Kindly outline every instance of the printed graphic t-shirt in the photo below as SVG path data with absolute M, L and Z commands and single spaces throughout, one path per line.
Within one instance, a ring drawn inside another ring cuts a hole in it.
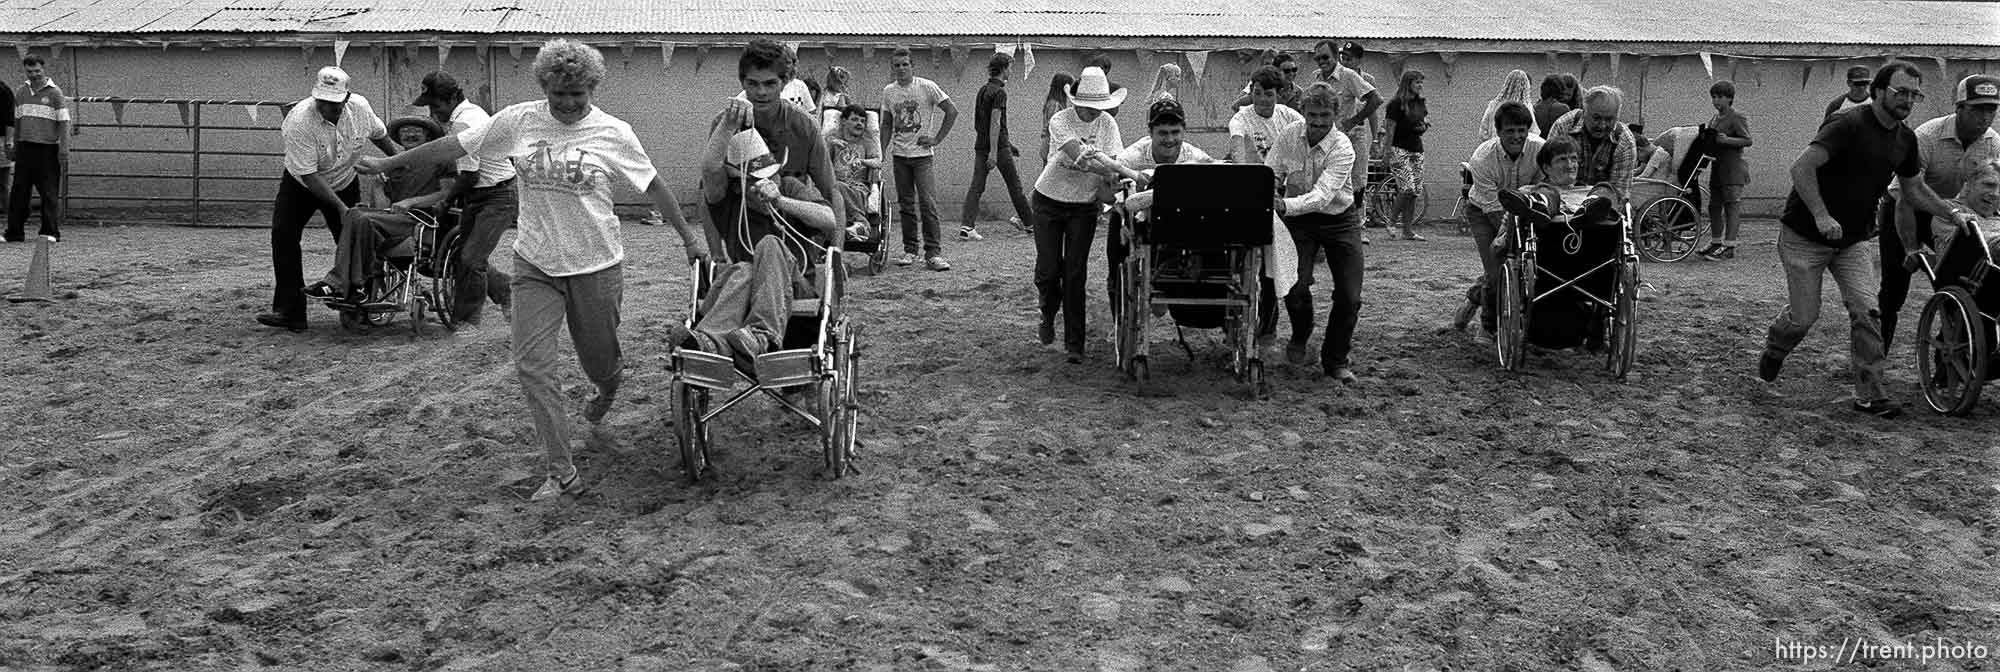
M 1291 108 L 1281 104 L 1275 104 L 1270 118 L 1262 117 L 1256 113 L 1254 105 L 1240 108 L 1227 124 L 1231 137 L 1242 136 L 1250 138 L 1259 155 L 1260 161 L 1269 151 L 1278 131 L 1291 123 L 1304 121 L 1302 115 Z M 1247 156 L 1239 160 L 1248 160 Z
M 459 144 L 482 159 L 506 159 L 516 167 L 519 203 L 518 234 L 513 250 L 522 258 L 553 278 L 597 272 L 622 262 L 623 254 L 618 218 L 613 211 L 614 186 L 620 182 L 642 192 L 656 176 L 656 169 L 629 124 L 595 107 L 574 125 L 564 125 L 551 115 L 547 101 L 529 101 L 510 106 L 495 114 L 490 122 L 458 133 Z
M 931 80 L 915 76 L 908 86 L 891 83 L 884 88 L 884 107 L 890 115 L 889 121 L 891 130 L 890 151 L 891 156 L 912 158 L 933 156 L 932 148 L 919 147 L 916 142 L 918 137 L 934 130 L 936 124 L 931 120 L 939 113 L 939 108 L 949 97 Z

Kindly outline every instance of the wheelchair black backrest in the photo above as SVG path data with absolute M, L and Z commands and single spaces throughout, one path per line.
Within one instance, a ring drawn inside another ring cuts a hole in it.
M 1272 225 L 1275 178 L 1270 168 L 1260 165 L 1208 164 L 1171 164 L 1157 167 L 1152 185 L 1154 201 L 1151 211 L 1150 241 L 1155 244 L 1194 248 L 1209 247 L 1266 245 L 1272 243 Z

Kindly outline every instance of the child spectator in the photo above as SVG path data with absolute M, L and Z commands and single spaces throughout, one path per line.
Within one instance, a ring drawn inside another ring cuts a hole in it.
M 1752 145 L 1746 117 L 1733 108 L 1735 89 L 1731 81 L 1716 81 L 1710 88 L 1711 101 L 1717 113 L 1702 129 L 1701 134 L 1709 141 L 1715 158 L 1710 173 L 1710 200 L 1708 204 L 1712 244 L 1700 253 L 1706 260 L 1717 261 L 1734 258 L 1740 226 L 1742 191 L 1749 178 L 1747 163 L 1743 156 L 1743 149 Z

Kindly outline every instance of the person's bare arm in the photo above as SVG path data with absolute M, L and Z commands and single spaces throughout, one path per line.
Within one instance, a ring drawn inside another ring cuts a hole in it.
M 938 131 L 934 136 L 918 138 L 917 143 L 920 147 L 934 147 L 943 143 L 953 126 L 958 115 L 958 111 L 953 101 L 947 99 L 939 103 L 938 107 L 942 110 L 943 114 Z
M 468 154 L 455 135 L 447 135 L 414 148 L 380 157 L 361 157 L 356 164 L 356 171 L 362 174 L 381 174 L 400 168 L 451 162 Z
M 348 208 L 347 204 L 341 201 L 337 194 L 321 177 L 318 172 L 296 177 L 314 196 L 324 203 L 331 204 L 339 215 L 344 217 Z
M 671 224 L 681 238 L 689 261 L 709 258 L 711 254 L 710 246 L 703 232 L 684 218 L 677 198 L 662 176 L 656 174 L 654 178 L 646 187 L 645 193 L 655 206 L 657 212 Z
M 406 150 L 386 136 L 378 138 L 372 138 L 371 141 L 385 156 L 393 156 Z

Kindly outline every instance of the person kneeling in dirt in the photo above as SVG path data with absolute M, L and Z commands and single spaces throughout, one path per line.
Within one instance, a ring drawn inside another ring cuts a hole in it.
M 350 208 L 344 213 L 333 266 L 320 281 L 303 289 L 306 296 L 317 299 L 348 299 L 360 290 L 379 266 L 379 257 L 412 235 L 418 222 L 407 213 L 412 210 L 432 210 L 450 194 L 446 187 L 454 172 L 453 163 L 443 162 L 437 164 L 399 168 L 382 176 L 384 194 L 392 202 L 386 209 Z M 388 124 L 389 135 L 403 148 L 413 148 L 444 136 L 443 127 L 429 118 L 405 117 Z
M 747 221 L 753 215 L 769 220 L 775 227 L 757 238 L 748 257 L 716 268 L 708 294 L 701 299 L 700 318 L 689 333 L 672 333 L 669 341 L 690 349 L 729 355 L 746 367 L 756 356 L 781 347 L 792 299 L 820 295 L 814 276 L 816 251 L 824 247 L 839 247 L 844 232 L 833 210 L 814 189 L 794 177 L 778 177 L 780 165 L 755 130 L 745 130 L 729 135 L 718 129 L 705 162 L 721 155 L 728 180 L 737 184 L 740 197 L 738 221 L 715 222 L 726 236 L 748 234 Z M 714 179 L 704 179 L 704 191 L 725 192 L 728 188 Z

